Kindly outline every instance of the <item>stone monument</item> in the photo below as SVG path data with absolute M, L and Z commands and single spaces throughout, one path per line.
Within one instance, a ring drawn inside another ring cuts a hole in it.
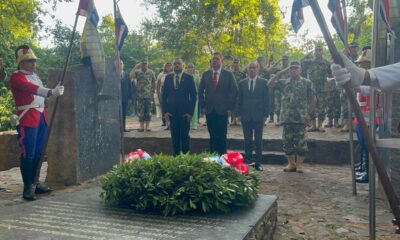
M 114 68 L 113 60 L 109 60 L 106 65 L 106 73 L 102 88 L 99 93 L 97 83 L 92 72 L 90 66 L 78 65 L 71 67 L 67 73 L 64 80 L 65 92 L 63 96 L 59 98 L 57 109 L 46 153 L 48 165 L 48 171 L 46 182 L 50 185 L 70 185 L 79 183 L 105 173 L 109 171 L 120 159 L 121 146 L 120 115 L 120 92 L 116 75 Z M 55 86 L 61 77 L 62 71 L 49 71 L 48 86 Z M 55 99 L 48 102 L 49 108 L 49 117 L 54 110 Z

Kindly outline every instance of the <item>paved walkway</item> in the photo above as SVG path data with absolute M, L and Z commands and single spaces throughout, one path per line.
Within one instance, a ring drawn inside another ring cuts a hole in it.
M 161 126 L 161 119 L 153 117 L 153 121 L 150 122 L 150 132 L 136 132 L 139 127 L 139 123 L 136 117 L 127 117 L 127 129 L 131 131 L 126 133 L 125 132 L 125 136 L 131 137 L 135 136 L 162 137 L 170 137 L 170 132 L 163 130 L 166 128 Z M 307 133 L 307 137 L 311 139 L 322 140 L 334 140 L 341 141 L 349 139 L 349 134 L 340 132 L 340 129 L 334 128 L 326 128 L 326 132 L 322 133 L 318 132 L 313 132 Z M 267 123 L 264 129 L 263 134 L 263 139 L 281 139 L 283 126 L 278 127 L 273 123 Z M 209 138 L 207 127 L 200 124 L 199 129 L 191 129 L 190 134 L 191 138 Z M 234 138 L 243 139 L 243 134 L 241 126 L 228 126 L 228 138 Z M 205 118 L 200 118 L 201 123 L 205 123 Z M 356 135 L 354 133 L 354 139 L 356 139 Z

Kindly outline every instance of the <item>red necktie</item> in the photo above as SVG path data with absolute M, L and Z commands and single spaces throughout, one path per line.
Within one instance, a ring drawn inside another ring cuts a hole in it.
M 218 72 L 214 71 L 212 77 L 211 83 L 213 88 L 215 89 L 217 86 L 217 78 Z

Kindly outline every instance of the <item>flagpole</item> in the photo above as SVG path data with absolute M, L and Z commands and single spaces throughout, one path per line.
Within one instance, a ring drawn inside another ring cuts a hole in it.
M 116 22 L 117 6 L 116 0 L 113 0 L 114 8 L 114 12 L 115 42 L 115 52 L 116 56 L 115 59 L 116 63 L 117 79 L 117 83 L 119 94 L 119 105 L 118 103 L 119 108 L 120 128 L 120 138 L 121 144 L 120 148 L 121 158 L 120 160 L 123 161 L 125 157 L 124 150 L 124 128 L 123 124 L 122 103 L 122 98 L 121 73 L 122 73 L 120 56 L 118 40 L 117 33 L 117 26 Z
M 353 195 L 356 195 L 357 193 L 355 167 L 354 154 L 353 125 L 352 119 L 353 108 L 349 101 L 345 103 L 348 104 L 348 113 L 349 131 L 349 135 L 350 159 L 351 167 L 352 185 Z M 342 4 L 342 10 L 344 23 L 343 26 L 344 37 L 343 35 L 344 45 L 346 51 L 349 51 L 348 40 L 348 34 L 347 15 L 346 4 L 346 0 L 341 0 Z
M 354 107 L 355 113 L 358 120 L 369 151 L 377 171 L 380 180 L 394 216 L 396 217 L 395 223 L 398 227 L 400 224 L 400 210 L 398 205 L 399 203 L 397 196 L 390 181 L 382 161 L 379 156 L 375 145 L 369 133 L 369 131 L 363 116 L 359 105 L 353 93 L 350 83 L 347 83 L 344 87 L 346 91 L 347 96 Z M 344 66 L 343 61 L 336 47 L 330 34 L 324 18 L 318 3 L 316 0 L 309 0 L 310 5 L 316 18 L 320 28 L 324 36 L 325 41 L 326 41 L 333 59 L 338 64 Z
M 79 16 L 77 12 L 75 19 L 71 37 L 70 40 L 67 54 L 62 73 L 61 79 L 58 83 L 58 84 L 63 85 L 66 73 L 71 55 L 73 45 L 73 41 L 75 37 L 75 34 L 78 20 Z M 45 141 L 45 142 L 42 153 L 39 160 L 39 166 L 42 164 L 49 140 L 51 134 L 55 116 L 58 108 L 59 98 L 57 95 L 55 102 L 51 116 L 49 120 L 49 122 L 47 134 Z M 36 170 L 35 176 L 35 180 L 40 173 L 40 166 Z

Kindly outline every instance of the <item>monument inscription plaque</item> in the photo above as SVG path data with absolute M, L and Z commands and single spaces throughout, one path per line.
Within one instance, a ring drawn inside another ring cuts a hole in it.
M 81 192 L 69 193 L 65 195 L 23 204 L 0 210 L 0 239 L 147 239 L 227 239 L 231 240 L 238 239 L 263 239 L 272 235 L 275 228 L 277 212 L 277 197 L 260 195 L 260 199 L 252 207 L 238 210 L 232 213 L 226 214 L 194 215 L 184 215 L 168 217 L 140 212 L 129 209 L 113 207 L 105 204 L 99 197 L 100 188 L 92 188 Z

